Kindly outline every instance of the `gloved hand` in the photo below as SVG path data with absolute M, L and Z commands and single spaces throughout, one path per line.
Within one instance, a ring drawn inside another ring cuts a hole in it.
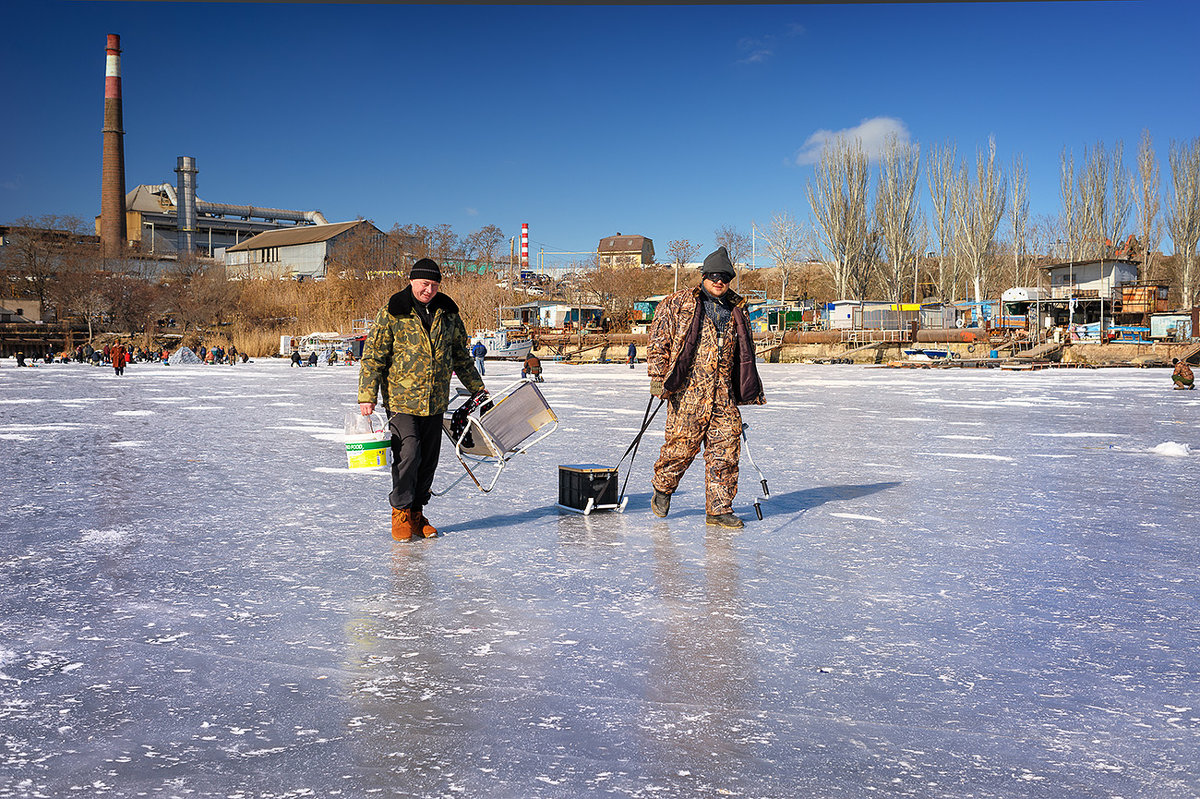
M 665 389 L 664 388 L 664 381 L 661 379 L 655 378 L 651 380 L 650 389 L 651 396 L 659 397 L 663 397 Z
M 485 388 L 476 393 L 472 398 L 471 404 L 478 407 L 480 416 L 482 416 L 492 409 L 493 404 L 489 398 L 490 394 Z

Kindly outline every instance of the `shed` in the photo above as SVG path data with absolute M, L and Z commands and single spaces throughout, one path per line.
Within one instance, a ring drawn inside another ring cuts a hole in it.
M 396 270 L 400 256 L 399 250 L 391 245 L 386 235 L 365 219 L 349 222 L 295 227 L 261 233 L 225 250 L 226 273 L 229 278 L 260 278 L 267 277 L 325 279 L 328 268 L 343 258 L 349 263 L 382 270 Z

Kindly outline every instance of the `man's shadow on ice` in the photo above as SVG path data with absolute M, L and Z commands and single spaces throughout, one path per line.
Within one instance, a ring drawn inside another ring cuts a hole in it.
M 783 494 L 773 494 L 763 504 L 775 511 L 798 513 L 803 512 L 830 502 L 852 500 L 897 487 L 903 484 L 899 480 L 855 485 L 841 485 L 817 487 L 795 491 Z
M 775 512 L 794 513 L 803 512 L 830 502 L 856 499 L 903 485 L 898 480 L 868 484 L 828 486 L 799 490 L 782 494 L 773 493 L 770 497 L 762 501 L 762 507 Z M 755 485 L 752 492 L 743 487 L 734 503 L 734 513 L 739 512 L 752 504 L 754 499 L 761 496 L 758 492 L 759 485 Z M 670 515 L 672 518 L 705 514 L 703 491 L 700 490 L 699 507 L 672 507 Z M 629 494 L 629 508 L 648 508 L 652 494 L 648 493 Z
M 452 525 L 455 531 L 479 530 L 493 529 L 499 527 L 514 526 L 524 524 L 538 520 L 557 516 L 560 512 L 556 505 L 551 505 L 525 509 L 519 512 L 492 515 Z
M 867 484 L 817 487 L 780 494 L 774 494 L 762 504 L 774 512 L 796 513 L 803 512 L 830 502 L 856 499 L 903 485 L 898 480 Z M 511 513 L 493 515 L 454 525 L 455 530 L 462 531 L 520 525 L 566 513 L 553 504 Z M 649 509 L 651 493 L 626 493 L 628 500 L 627 510 Z M 671 517 L 680 517 L 704 514 L 703 496 L 701 492 L 698 507 L 672 508 Z M 744 502 L 751 503 L 758 494 L 741 491 L 735 505 L 735 513 Z

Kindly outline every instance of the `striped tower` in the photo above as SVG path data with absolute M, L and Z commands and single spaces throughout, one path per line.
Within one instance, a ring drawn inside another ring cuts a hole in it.
M 528 270 L 529 266 L 529 227 L 528 223 L 522 223 L 521 242 L 521 266 L 522 270 Z
M 120 61 L 120 37 L 116 34 L 107 34 L 107 47 L 104 112 L 100 233 L 103 255 L 108 258 L 121 256 L 127 239 L 125 207 L 125 186 Z

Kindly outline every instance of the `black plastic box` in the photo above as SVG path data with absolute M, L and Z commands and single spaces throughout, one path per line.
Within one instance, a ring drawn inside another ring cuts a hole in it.
M 584 512 L 603 507 L 613 508 L 617 506 L 618 491 L 617 468 L 596 464 L 559 465 L 559 485 L 558 504 L 565 508 Z M 592 500 L 590 508 L 588 500 Z

